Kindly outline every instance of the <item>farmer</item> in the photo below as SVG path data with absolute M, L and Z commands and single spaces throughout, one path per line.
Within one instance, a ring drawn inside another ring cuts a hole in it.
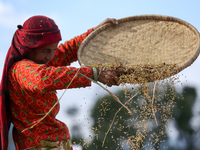
M 45 16 L 33 16 L 24 22 L 23 26 L 19 25 L 15 33 L 10 47 L 7 54 L 5 61 L 0 88 L 0 129 L 1 149 L 6 150 L 8 143 L 8 134 L 10 123 L 11 121 L 14 125 L 13 132 L 13 137 L 16 149 L 19 150 L 32 150 L 53 148 L 53 150 L 61 149 L 70 150 L 72 149 L 72 145 L 70 139 L 69 131 L 66 125 L 55 118 L 60 108 L 56 94 L 56 90 L 70 88 L 86 87 L 91 85 L 91 81 L 87 78 L 93 79 L 107 85 L 107 86 L 118 85 L 118 79 L 117 75 L 127 71 L 123 70 L 100 70 L 99 68 L 83 67 L 79 68 L 69 67 L 70 63 L 77 61 L 77 52 L 81 43 L 92 31 L 106 23 L 112 23 L 117 24 L 117 20 L 109 18 L 100 23 L 98 26 L 88 30 L 87 32 L 68 41 L 63 44 L 57 45 L 61 39 L 60 31 L 53 20 Z M 74 75 L 78 72 L 78 76 Z M 87 76 L 88 78 L 84 77 L 83 75 Z

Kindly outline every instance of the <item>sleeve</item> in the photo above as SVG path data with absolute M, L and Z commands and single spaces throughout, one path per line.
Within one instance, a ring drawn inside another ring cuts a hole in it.
M 78 49 L 83 40 L 93 31 L 93 27 L 92 29 L 90 29 L 85 33 L 70 40 L 65 42 L 64 44 L 60 44 L 56 50 L 55 53 L 53 60 L 48 63 L 49 66 L 66 66 L 71 64 L 72 62 L 77 61 L 77 55 Z
M 31 64 L 27 63 L 18 63 L 14 68 L 12 72 L 13 75 L 19 84 L 21 85 L 22 89 L 29 90 L 33 92 L 56 91 L 54 90 L 56 90 L 68 88 L 77 88 L 82 87 L 91 86 L 91 81 L 82 75 L 83 74 L 91 79 L 93 75 L 92 70 L 90 67 L 80 67 L 82 68 L 68 67 L 63 66 L 57 67 L 49 67 L 46 65 L 42 65 L 36 64 L 32 62 Z M 77 76 L 75 76 L 76 72 L 78 72 Z

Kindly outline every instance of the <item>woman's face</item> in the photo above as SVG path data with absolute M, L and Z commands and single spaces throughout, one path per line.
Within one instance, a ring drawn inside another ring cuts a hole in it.
M 57 43 L 50 44 L 39 48 L 36 48 L 36 49 L 32 51 L 27 53 L 28 60 L 29 59 L 33 61 L 38 64 L 46 64 L 53 59 L 54 55 L 54 52 L 57 48 L 59 42 L 55 42 Z

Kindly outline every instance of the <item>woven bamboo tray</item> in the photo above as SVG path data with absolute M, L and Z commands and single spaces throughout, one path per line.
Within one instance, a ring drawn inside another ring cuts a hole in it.
M 78 60 L 81 66 L 94 66 L 97 64 L 112 64 L 117 61 L 128 67 L 134 65 L 159 64 L 159 63 L 172 64 L 176 64 L 178 67 L 177 71 L 179 72 L 190 65 L 195 61 L 198 56 L 200 51 L 199 43 L 199 33 L 195 27 L 188 23 L 184 21 L 177 18 L 167 16 L 155 15 L 141 15 L 139 16 L 135 16 L 124 18 L 118 20 L 119 25 L 107 24 L 97 29 L 90 34 L 82 43 L 78 51 Z

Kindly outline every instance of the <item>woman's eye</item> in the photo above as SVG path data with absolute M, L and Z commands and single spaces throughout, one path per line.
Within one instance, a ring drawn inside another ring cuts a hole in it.
M 46 49 L 42 51 L 45 53 L 50 53 L 50 50 Z

